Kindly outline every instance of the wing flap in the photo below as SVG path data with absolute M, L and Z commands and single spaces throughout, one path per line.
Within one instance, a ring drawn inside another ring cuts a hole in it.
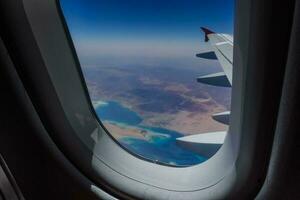
M 224 124 L 229 125 L 230 113 L 230 111 L 224 111 L 226 112 L 217 113 L 212 115 L 212 118 L 217 121 Z
M 198 82 L 215 86 L 230 87 L 231 87 L 231 83 L 229 82 L 227 77 L 225 73 L 223 72 L 218 72 L 220 73 L 216 73 L 203 76 L 198 77 L 197 80 Z
M 208 51 L 210 52 L 205 52 L 196 54 L 196 57 L 207 59 L 216 60 L 217 58 L 217 57 L 214 51 Z

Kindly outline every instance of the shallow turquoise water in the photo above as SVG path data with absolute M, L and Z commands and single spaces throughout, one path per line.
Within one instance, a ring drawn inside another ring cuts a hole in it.
M 140 156 L 151 160 L 160 162 L 166 164 L 181 166 L 188 166 L 198 164 L 207 160 L 207 158 L 188 150 L 181 147 L 176 143 L 176 138 L 183 136 L 181 133 L 172 130 L 156 127 L 144 126 L 140 124 L 143 119 L 135 112 L 123 106 L 117 102 L 113 101 L 110 101 L 106 104 L 100 106 L 96 108 L 96 112 L 99 118 L 103 121 L 109 121 L 118 124 L 126 125 L 136 127 L 143 130 L 147 131 L 147 140 L 144 140 L 133 137 L 125 137 L 119 140 L 120 144 L 132 152 Z

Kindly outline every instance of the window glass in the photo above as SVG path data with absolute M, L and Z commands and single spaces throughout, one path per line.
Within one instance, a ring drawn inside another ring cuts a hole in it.
M 129 152 L 140 157 L 157 163 L 175 166 L 189 166 L 201 163 L 213 155 L 222 144 L 228 124 L 231 96 L 231 89 L 233 36 L 233 0 L 175 0 L 169 1 L 153 0 L 149 1 L 123 0 L 60 0 L 61 7 L 77 53 L 93 106 L 99 119 L 107 131 L 118 144 Z

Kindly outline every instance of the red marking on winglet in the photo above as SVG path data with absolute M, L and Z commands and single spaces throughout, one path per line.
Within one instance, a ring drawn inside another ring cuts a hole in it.
M 204 27 L 201 27 L 201 29 L 205 34 L 205 41 L 206 43 L 209 39 L 208 36 L 210 34 L 212 34 L 216 33 Z

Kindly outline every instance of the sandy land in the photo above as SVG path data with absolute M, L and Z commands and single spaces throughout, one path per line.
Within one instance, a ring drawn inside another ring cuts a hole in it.
M 169 84 L 163 89 L 167 91 L 178 92 L 184 94 L 185 92 L 189 92 L 191 90 L 184 85 L 182 84 Z
M 112 123 L 108 122 L 104 122 L 103 124 L 106 128 L 111 134 L 115 139 L 119 139 L 123 137 L 129 136 L 131 137 L 135 137 L 141 139 L 145 139 L 145 132 L 144 132 L 139 129 L 128 127 L 122 127 Z
M 225 110 L 222 108 L 217 108 L 205 113 L 197 113 L 193 112 L 181 111 L 175 114 L 161 114 L 163 115 L 156 114 L 155 117 L 146 117 L 143 123 L 147 125 L 156 126 L 161 127 L 179 132 L 185 135 L 190 135 L 209 132 L 220 131 L 228 130 L 228 126 L 218 122 L 214 120 L 211 116 L 215 113 L 223 112 Z
M 142 124 L 147 125 L 160 127 L 176 131 L 181 133 L 185 135 L 190 135 L 218 131 L 224 131 L 228 129 L 228 126 L 223 124 L 216 121 L 210 117 L 215 113 L 222 112 L 225 110 L 220 107 L 205 113 L 196 113 L 184 111 L 181 111 L 175 114 L 156 114 L 155 117 L 146 117 Z M 114 138 L 119 139 L 123 137 L 135 137 L 141 139 L 146 139 L 145 136 L 148 133 L 143 130 L 138 128 L 112 123 L 114 122 L 103 122 L 104 125 Z
M 191 135 L 195 134 L 227 130 L 228 126 L 223 124 L 216 121 L 211 117 L 213 114 L 225 111 L 224 106 L 216 105 L 212 108 L 205 112 L 198 112 L 180 111 L 174 114 L 170 114 L 164 113 L 165 114 L 156 113 L 144 114 L 144 118 L 143 123 L 145 125 L 163 128 L 176 131 L 185 135 Z M 107 122 L 103 122 L 104 125 L 111 134 L 117 139 L 124 137 L 135 137 L 141 139 L 146 139 L 145 136 L 147 133 L 146 131 L 135 127 L 126 126 L 124 125 L 106 121 Z M 94 107 L 103 106 L 107 103 L 106 102 L 100 101 L 94 101 L 93 103 Z
M 104 101 L 92 101 L 93 107 L 96 109 L 101 106 L 106 106 L 108 103 Z
M 166 128 L 174 130 L 180 132 L 185 135 L 189 135 L 202 133 L 218 131 L 223 131 L 228 129 L 228 126 L 218 122 L 211 118 L 212 113 L 207 113 L 204 117 L 203 113 L 197 114 L 191 113 L 184 111 L 182 111 L 177 114 L 174 119 L 169 122 L 166 126 Z

